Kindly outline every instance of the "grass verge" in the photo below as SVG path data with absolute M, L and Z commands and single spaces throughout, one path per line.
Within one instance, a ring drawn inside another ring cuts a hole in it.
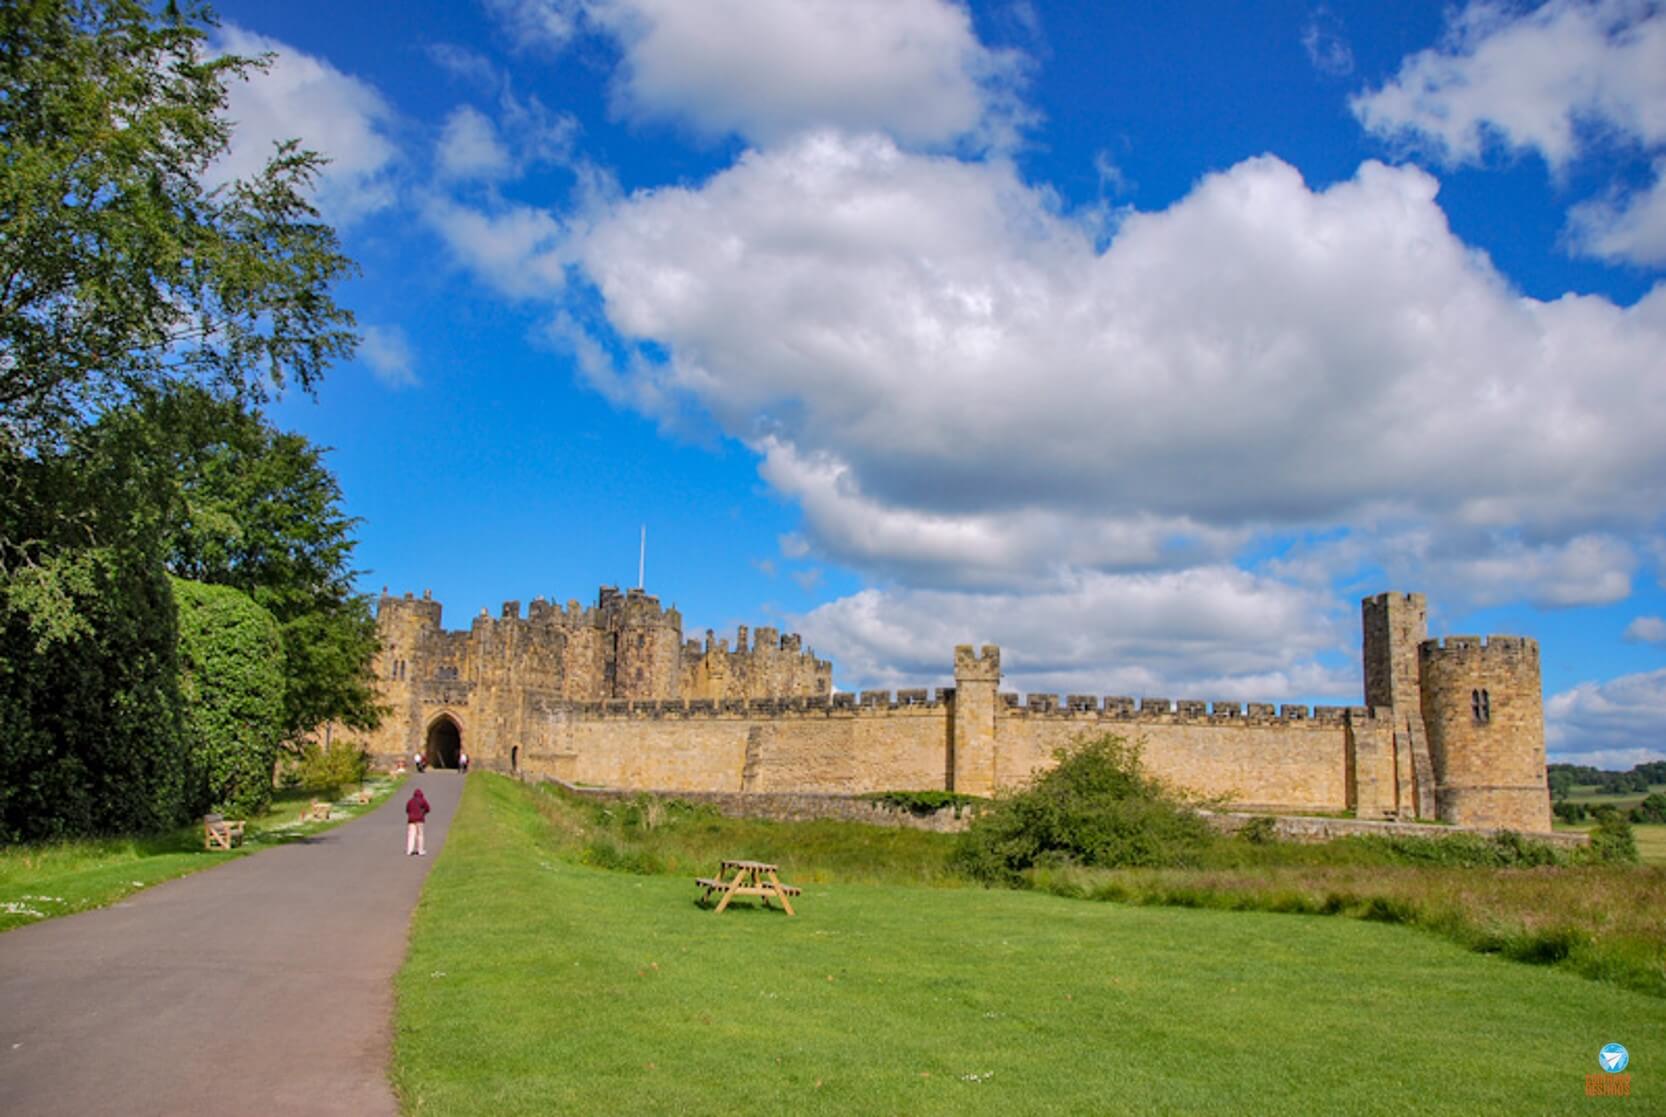
M 201 823 L 163 834 L 138 837 L 81 840 L 0 848 L 0 931 L 59 916 L 106 906 L 139 890 L 222 863 L 227 860 L 323 831 L 374 808 L 403 781 L 377 776 L 364 785 L 373 794 L 369 805 L 357 802 L 357 792 L 332 804 L 332 818 L 327 821 L 302 821 L 301 816 L 314 797 L 309 792 L 289 790 L 277 792 L 266 815 L 249 821 L 243 845 L 229 852 L 203 850 Z
M 691 880 L 610 872 L 573 862 L 569 835 L 549 825 L 536 793 L 493 775 L 470 780 L 413 922 L 410 952 L 398 980 L 394 1080 L 408 1114 L 708 1113 L 869 1113 L 1566 1113 L 1613 1104 L 1582 1094 L 1600 1045 L 1618 1038 L 1641 1069 L 1666 1056 L 1666 1002 L 1539 968 L 1516 966 L 1398 927 L 1347 920 L 1293 920 L 1265 914 L 1069 902 L 1033 892 L 834 882 L 806 887 L 797 919 L 747 906 L 717 916 L 694 905 Z M 1666 1079 L 1635 1073 L 1632 1103 L 1645 1109 L 1666 1105 Z

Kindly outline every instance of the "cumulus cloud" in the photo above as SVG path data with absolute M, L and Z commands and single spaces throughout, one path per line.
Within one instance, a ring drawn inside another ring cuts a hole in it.
M 1535 149 L 1554 166 L 1564 165 L 1579 153 L 1591 124 L 1651 145 L 1666 142 L 1666 11 L 1645 0 L 1553 0 L 1531 11 L 1518 13 L 1500 4 L 1475 2 L 1454 15 L 1446 43 L 1405 58 L 1396 76 L 1382 87 L 1355 97 L 1350 104 L 1367 129 L 1389 137 L 1410 137 L 1432 146 L 1439 156 L 1453 162 L 1478 162 L 1491 140 L 1513 149 Z
M 1623 634 L 1623 638 L 1629 642 L 1666 644 L 1666 619 L 1656 616 L 1639 616 L 1628 625 Z
M 1013 93 L 1024 65 L 1018 52 L 989 49 L 976 38 L 968 9 L 952 0 L 799 0 L 795 3 L 717 0 L 694 4 L 681 0 L 488 0 L 488 5 L 519 45 L 559 49 L 585 29 L 616 40 L 623 58 L 614 88 L 617 106 L 632 117 L 679 120 L 708 135 L 736 134 L 764 144 L 814 126 L 883 131 L 909 144 L 946 145 L 972 136 L 988 142 L 1006 139 L 1026 115 Z
M 231 148 L 211 172 L 211 182 L 256 175 L 273 153 L 275 142 L 292 139 L 330 159 L 316 186 L 316 203 L 327 218 L 342 225 L 393 204 L 396 197 L 393 171 L 400 152 L 391 135 L 395 113 L 374 87 L 315 57 L 269 37 L 227 23 L 216 35 L 215 46 L 226 53 L 255 57 L 269 52 L 276 56 L 269 68 L 229 87 L 228 117 L 236 123 Z
M 1659 152 L 1666 143 L 1666 8 L 1649 0 L 1554 0 L 1525 13 L 1498 3 L 1477 0 L 1453 15 L 1444 43 L 1407 57 L 1392 80 L 1351 100 L 1354 113 L 1366 129 L 1391 140 L 1409 143 L 1450 164 L 1479 163 L 1492 145 L 1511 151 L 1537 151 L 1557 172 L 1593 146 Z M 1657 264 L 1666 261 L 1666 188 L 1658 158 L 1652 187 L 1582 204 L 1572 211 L 1569 231 L 1576 248 L 1603 258 Z
M 1356 701 L 1361 686 L 1356 667 L 1340 673 L 1320 665 L 1318 655 L 1357 641 L 1357 632 L 1331 611 L 1328 595 L 1308 592 L 1225 565 L 1149 574 L 1082 574 L 1051 591 L 1036 593 L 977 593 L 871 588 L 821 606 L 792 621 L 821 654 L 831 653 L 843 683 L 856 686 L 951 685 L 954 644 L 996 642 L 1002 646 L 1003 687 L 1020 690 L 1269 701 L 1309 694 L 1329 694 Z
M 618 340 L 654 344 L 613 365 L 617 399 L 694 402 L 761 454 L 763 476 L 805 508 L 807 534 L 825 553 L 920 584 L 1044 580 L 1061 571 L 1179 565 L 1223 557 L 1253 533 L 1356 522 L 1387 514 L 1440 531 L 1537 568 L 1514 578 L 1547 585 L 1544 599 L 1570 603 L 1622 596 L 1633 555 L 1612 537 L 1666 512 L 1666 386 L 1656 372 L 1666 341 L 1666 287 L 1626 309 L 1599 297 L 1525 298 L 1449 230 L 1427 173 L 1366 163 L 1352 179 L 1315 192 L 1284 162 L 1263 156 L 1209 177 L 1166 211 L 1126 214 L 1108 247 L 1007 164 L 910 153 L 882 138 L 823 132 L 770 152 L 754 151 L 704 184 L 639 192 L 593 215 L 571 244 Z
M 1654 671 L 1624 676 L 1604 682 L 1586 682 L 1551 697 L 1546 703 L 1547 749 L 1553 761 L 1580 763 L 1621 770 L 1640 762 L 1666 759 L 1666 738 L 1662 738 L 1666 720 L 1666 668 Z
M 370 325 L 363 328 L 359 355 L 370 367 L 378 380 L 390 387 L 396 388 L 414 386 L 417 382 L 414 353 L 402 328 L 395 326 L 382 326 Z

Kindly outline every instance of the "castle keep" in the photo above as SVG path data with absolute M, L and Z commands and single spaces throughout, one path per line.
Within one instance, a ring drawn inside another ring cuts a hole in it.
M 775 628 L 739 629 L 733 649 L 726 639 L 683 640 L 680 615 L 643 591 L 603 587 L 594 605 L 506 602 L 499 617 L 479 616 L 468 631 L 444 631 L 438 601 L 382 595 L 377 616 L 383 647 L 374 666 L 387 717 L 368 743 L 380 763 L 425 752 L 431 763 L 450 767 L 464 748 L 475 763 L 508 772 L 601 786 L 677 791 L 805 791 L 838 793 L 939 788 L 986 796 L 1051 763 L 1054 750 L 1086 734 L 1113 732 L 1143 743 L 1145 761 L 1155 775 L 1247 810 L 1298 813 L 1353 811 L 1361 819 L 1437 819 L 1462 825 L 1550 831 L 1537 642 L 1514 636 L 1429 638 L 1422 594 L 1380 594 L 1362 602 L 1364 705 L 1336 707 L 1083 695 L 1002 693 L 999 651 L 994 645 L 955 648 L 952 688 L 832 694 L 830 665 Z

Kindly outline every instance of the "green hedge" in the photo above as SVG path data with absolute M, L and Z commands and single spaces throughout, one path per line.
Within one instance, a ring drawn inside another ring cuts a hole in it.
M 272 775 L 282 735 L 284 708 L 284 661 L 280 629 L 271 614 L 238 589 L 172 579 L 178 614 L 181 693 L 185 700 L 188 804 L 195 813 L 212 809 L 245 818 L 265 808 L 272 794 Z

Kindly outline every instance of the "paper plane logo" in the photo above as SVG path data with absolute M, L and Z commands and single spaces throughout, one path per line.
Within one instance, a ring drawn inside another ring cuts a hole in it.
M 1623 1045 L 1616 1043 L 1609 1043 L 1600 1049 L 1598 1059 L 1599 1065 L 1603 1071 L 1612 1074 L 1616 1074 L 1624 1070 L 1629 1062 L 1629 1053 Z

